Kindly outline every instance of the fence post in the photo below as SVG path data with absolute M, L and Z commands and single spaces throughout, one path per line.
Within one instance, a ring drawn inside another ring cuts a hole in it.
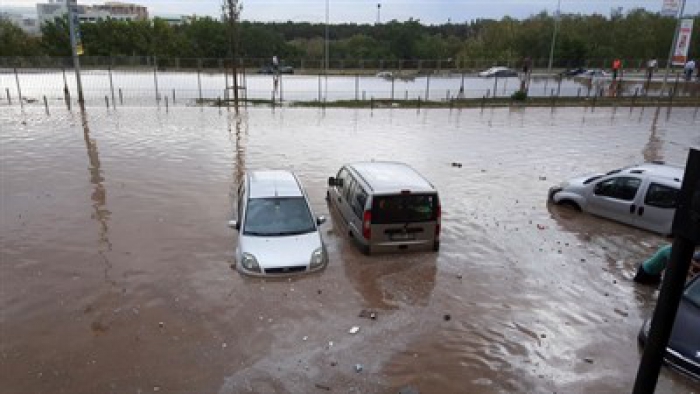
M 279 76 L 279 102 L 281 103 L 283 100 L 283 78 L 281 74 Z
M 20 84 L 17 71 L 17 69 L 15 66 L 14 71 L 16 82 L 17 87 L 19 102 L 21 107 L 23 108 L 22 96 Z
M 112 104 L 115 109 L 116 102 L 115 104 L 115 94 L 114 90 L 112 73 L 111 66 L 111 56 L 110 59 L 110 65 L 108 65 L 108 72 L 109 76 L 110 88 L 112 100 Z
M 580 98 L 581 91 L 581 87 L 580 86 L 577 90 L 577 98 Z
M 158 87 L 157 72 L 157 59 L 154 55 L 153 59 L 154 67 L 154 81 L 156 98 L 156 102 L 159 103 L 160 99 Z
M 321 90 L 322 92 L 321 75 L 319 71 L 318 78 L 318 100 L 320 103 L 321 99 Z
M 393 103 L 394 99 L 394 95 L 395 89 L 394 91 L 395 85 L 395 78 L 392 74 L 391 85 L 391 100 Z
M 119 93 L 120 105 L 123 105 L 123 97 L 122 90 L 123 89 L 119 88 Z
M 494 94 L 493 93 L 493 98 L 496 98 L 497 96 L 498 77 L 497 75 L 496 75 L 495 74 L 494 81 L 494 86 L 493 90 Z
M 166 95 L 164 96 L 165 100 L 166 113 L 170 112 L 169 111 L 168 98 L 168 96 Z
M 449 101 L 450 97 L 450 91 L 448 88 L 446 91 L 446 101 Z
M 106 108 L 109 109 L 109 99 L 107 95 L 105 95 L 105 100 Z
M 426 99 L 424 100 L 428 101 L 429 100 L 430 82 L 430 75 L 428 72 L 426 80 L 426 95 L 425 93 Z
M 198 86 L 199 104 L 202 104 L 202 99 L 203 99 L 202 95 L 201 80 L 201 73 L 202 63 L 201 59 L 198 59 L 198 68 L 197 72 Z
M 47 99 L 45 95 L 44 94 L 43 99 L 45 107 L 46 115 L 49 115 L 49 109 Z
M 420 112 L 421 102 L 421 98 L 419 94 L 417 102 L 417 111 Z
M 362 101 L 365 101 L 366 99 L 366 91 L 363 90 L 362 95 Z
M 405 96 L 404 101 L 408 101 L 408 92 L 409 91 L 405 90 Z
M 636 90 L 635 91 L 632 102 L 632 106 L 635 106 L 637 97 L 639 92 L 639 87 L 638 87 L 634 89 Z
M 8 103 L 8 105 L 11 105 L 12 103 L 10 94 L 9 89 L 10 88 L 6 88 L 6 92 Z
M 562 82 L 562 78 L 563 79 L 561 75 L 560 75 L 558 79 L 557 94 L 558 97 L 560 94 L 561 86 Z
M 358 101 L 359 97 L 359 74 L 356 74 L 355 79 L 355 101 Z
M 175 89 L 172 89 L 172 99 L 174 106 L 176 103 L 176 98 Z

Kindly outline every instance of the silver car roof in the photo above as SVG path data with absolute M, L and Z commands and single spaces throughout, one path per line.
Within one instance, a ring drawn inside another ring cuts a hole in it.
M 437 192 L 432 184 L 426 180 L 423 176 L 407 164 L 396 162 L 359 162 L 346 165 L 356 172 L 367 184 L 371 188 L 373 193 L 399 193 L 404 190 L 409 190 L 413 193 L 418 192 Z
M 651 177 L 660 178 L 681 182 L 684 174 L 684 168 L 665 164 L 649 163 L 643 163 L 645 164 L 636 165 L 628 167 L 622 170 L 621 173 L 638 174 L 643 174 Z
M 301 187 L 293 173 L 283 170 L 259 170 L 257 171 L 252 171 L 248 173 L 249 181 L 249 198 L 280 197 L 303 197 Z

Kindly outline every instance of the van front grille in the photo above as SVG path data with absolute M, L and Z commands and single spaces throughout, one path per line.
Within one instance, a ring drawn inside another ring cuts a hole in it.
M 266 274 L 286 274 L 293 273 L 302 272 L 306 271 L 306 266 L 292 266 L 290 267 L 266 268 L 265 271 Z

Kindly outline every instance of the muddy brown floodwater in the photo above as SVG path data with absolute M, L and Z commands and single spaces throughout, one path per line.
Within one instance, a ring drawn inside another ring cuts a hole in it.
M 696 109 L 606 108 L 455 110 L 381 110 L 250 108 L 240 116 L 213 108 L 124 108 L 113 112 L 97 107 L 81 112 L 0 109 L 1 144 L 0 389 L 3 393 L 311 393 L 316 392 L 393 393 L 410 386 L 421 393 L 630 392 L 640 356 L 635 335 L 655 303 L 654 289 L 633 285 L 635 265 L 668 239 L 582 214 L 546 205 L 547 188 L 571 176 L 649 160 L 684 164 L 689 146 L 700 147 L 700 123 Z M 316 214 L 329 214 L 324 200 L 326 179 L 348 160 L 397 160 L 409 163 L 434 182 L 441 194 L 443 211 L 442 248 L 439 253 L 363 256 L 338 229 L 333 217 L 322 228 L 331 259 L 327 269 L 316 275 L 276 280 L 248 279 L 230 268 L 237 235 L 225 226 L 232 213 L 236 187 L 246 169 L 281 168 L 294 169 L 307 189 Z M 664 367 L 658 393 L 700 392 L 699 384 Z M 376 311 L 376 321 L 359 316 L 362 310 Z M 357 335 L 347 333 L 353 325 L 361 327 Z

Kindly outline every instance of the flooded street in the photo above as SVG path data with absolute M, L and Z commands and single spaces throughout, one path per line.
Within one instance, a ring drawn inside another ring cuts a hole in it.
M 632 283 L 636 265 L 669 239 L 577 212 L 546 205 L 548 187 L 577 175 L 658 159 L 683 166 L 689 147 L 700 147 L 700 118 L 696 108 L 605 108 L 450 110 L 248 108 L 239 118 L 225 109 L 126 107 L 114 111 L 95 106 L 83 113 L 56 108 L 48 117 L 40 107 L 1 107 L 0 112 L 0 251 L 0 391 L 8 393 L 315 393 L 394 393 L 409 386 L 423 393 L 609 393 L 631 391 L 640 357 L 636 335 L 655 305 L 655 290 Z M 324 200 L 327 179 L 346 162 L 371 159 L 405 161 L 432 181 L 441 194 L 443 216 L 441 251 L 437 253 L 365 256 L 340 229 Z M 237 234 L 225 225 L 233 215 L 237 186 L 247 169 L 278 168 L 294 170 L 306 188 L 316 214 L 330 216 L 321 229 L 331 257 L 328 268 L 317 274 L 289 279 L 249 279 L 230 268 Z M 664 367 L 657 393 L 700 392 L 700 385 Z M 378 313 L 375 320 L 359 316 L 364 309 Z M 353 325 L 361 328 L 355 335 L 347 332 Z

